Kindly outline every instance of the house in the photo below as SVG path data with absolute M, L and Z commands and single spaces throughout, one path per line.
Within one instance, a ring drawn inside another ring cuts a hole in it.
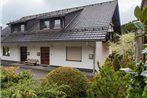
M 93 69 L 93 70 L 97 69 L 97 60 L 102 65 L 109 54 L 109 49 L 108 40 L 113 40 L 115 33 L 113 32 L 121 33 L 120 26 L 120 22 L 118 4 L 117 0 L 112 1 L 95 4 L 78 7 L 49 12 L 40 14 L 22 17 L 22 18 L 7 24 L 8 26 L 2 30 L 1 39 L 2 39 L 1 60 L 16 61 L 21 62 L 26 61 L 27 58 L 31 59 L 35 59 L 39 60 L 38 64 L 44 64 L 58 66 L 67 66 L 86 69 Z

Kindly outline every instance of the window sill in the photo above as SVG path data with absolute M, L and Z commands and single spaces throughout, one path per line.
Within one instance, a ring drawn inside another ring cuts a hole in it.
M 8 57 L 11 55 L 2 55 Z
M 78 62 L 82 62 L 82 60 L 67 60 L 66 58 L 66 61 Z

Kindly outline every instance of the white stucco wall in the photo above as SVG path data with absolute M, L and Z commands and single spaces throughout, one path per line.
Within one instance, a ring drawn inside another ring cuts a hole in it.
M 0 54 L 2 59 L 5 60 L 16 61 L 20 61 L 20 51 L 18 46 L 16 45 L 2 45 L 1 48 L 1 54 Z M 3 56 L 2 50 L 3 46 L 9 46 L 10 54 L 10 56 Z
M 27 58 L 34 59 L 38 59 L 40 65 L 40 56 L 37 56 L 37 52 L 40 52 L 40 47 L 50 47 L 50 65 L 59 66 L 67 66 L 79 68 L 92 69 L 93 69 L 93 59 L 89 59 L 89 54 L 93 54 L 93 48 L 89 46 L 90 45 L 93 46 L 95 46 L 95 43 L 89 43 L 89 44 L 88 46 L 87 42 L 62 42 L 57 43 L 30 43 L 28 44 L 6 45 L 10 47 L 10 56 L 2 56 L 1 54 L 2 59 L 6 60 L 19 61 L 20 61 L 20 47 L 25 46 L 27 47 L 27 52 L 31 53 L 29 54 Z M 66 47 L 69 46 L 78 46 L 82 47 L 82 62 L 68 61 L 66 61 Z M 109 53 L 109 49 L 104 43 L 100 42 L 96 42 L 96 54 L 95 65 L 97 69 L 97 61 L 99 61 L 100 65 L 102 65 L 107 57 L 108 57 Z
M 68 66 L 80 68 L 93 69 L 93 59 L 89 59 L 89 54 L 93 54 L 93 49 L 90 47 L 85 44 L 87 43 L 77 43 L 79 44 L 75 43 L 69 43 L 67 44 L 60 44 L 53 46 L 52 50 L 50 51 L 52 51 L 51 54 L 52 52 L 51 57 L 51 64 L 53 65 Z M 82 62 L 68 61 L 66 61 L 66 46 L 81 46 L 82 48 Z
M 37 56 L 37 52 L 40 52 L 40 47 L 50 47 L 50 65 L 59 66 L 67 66 L 79 68 L 92 69 L 93 69 L 93 59 L 89 59 L 89 54 L 92 54 L 93 52 L 92 48 L 88 47 L 90 46 L 87 46 L 85 42 L 84 43 L 80 42 L 82 43 L 77 43 L 71 42 L 73 43 L 68 42 L 70 43 L 51 43 L 39 44 L 35 44 L 27 45 L 28 51 L 29 53 L 30 51 L 30 55 L 27 57 L 33 59 L 38 59 L 39 61 L 39 65 L 40 63 L 40 56 Z M 66 47 L 69 46 L 78 46 L 82 47 L 82 62 L 70 61 L 66 61 Z
M 109 55 L 111 51 L 109 48 L 108 44 L 106 43 L 100 42 L 96 42 L 96 63 L 98 61 L 101 66 L 103 65 L 106 59 Z M 96 67 L 97 67 L 97 66 L 96 65 Z

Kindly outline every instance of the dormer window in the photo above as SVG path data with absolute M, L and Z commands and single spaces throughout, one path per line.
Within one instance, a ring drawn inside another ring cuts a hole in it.
M 50 30 L 50 21 L 49 20 L 45 20 L 44 23 L 44 28 L 49 28 Z
M 20 26 L 20 31 L 25 31 L 25 26 L 26 25 L 22 24 Z
M 14 27 L 13 30 L 14 34 L 15 33 L 19 31 L 19 28 L 18 27 Z
M 11 26 L 11 32 L 15 32 L 13 33 L 20 32 L 24 32 L 25 30 L 25 24 L 14 24 L 12 25 Z
M 55 21 L 54 28 L 56 29 L 60 29 L 61 27 L 61 20 L 60 19 L 56 19 Z

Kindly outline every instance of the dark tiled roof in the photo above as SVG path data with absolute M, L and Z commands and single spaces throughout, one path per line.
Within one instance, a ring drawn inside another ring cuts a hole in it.
M 116 1 L 113 1 L 109 2 L 101 3 L 89 6 L 85 6 L 81 13 L 80 14 L 73 22 L 68 28 L 69 29 L 81 28 L 85 27 L 83 28 L 89 27 L 87 28 L 92 27 L 107 26 L 109 25 L 112 20 L 117 3 Z
M 64 30 L 60 31 L 43 30 L 28 32 L 23 33 L 21 32 L 17 34 L 11 34 L 6 38 L 3 41 L 2 39 L 2 43 L 6 43 L 31 42 L 36 42 L 55 41 L 104 41 L 106 38 L 106 32 L 107 34 L 109 24 L 112 22 L 112 18 L 117 5 L 117 0 L 114 0 L 114 1 L 96 4 L 85 6 L 68 9 L 61 10 L 47 13 L 36 15 L 24 17 L 17 21 L 15 22 L 29 21 L 27 20 L 34 19 L 40 19 L 50 17 L 60 16 L 64 15 L 63 16 L 76 11 L 80 11 L 80 14 L 77 14 L 77 16 Z
M 107 31 L 103 30 L 104 31 L 87 31 L 81 32 L 83 31 L 79 32 L 73 32 L 57 31 L 53 31 L 45 30 L 47 31 L 42 31 L 34 33 L 29 33 L 31 34 L 25 33 L 19 33 L 11 34 L 10 36 L 3 40 L 3 43 L 21 43 L 26 42 L 24 43 L 31 42 L 43 42 L 58 41 L 97 41 L 95 40 L 99 41 L 103 41 L 105 40 L 105 36 Z
M 6 39 L 4 38 L 8 37 L 11 31 L 10 32 L 10 27 L 7 27 L 3 29 L 1 33 L 1 40 Z
M 29 20 L 35 19 L 38 18 L 36 19 L 41 19 L 55 17 L 59 17 L 64 16 L 70 13 L 77 11 L 82 10 L 82 7 L 79 7 L 75 8 L 67 9 L 55 11 L 44 13 L 35 15 L 22 17 L 22 18 L 16 21 L 14 21 L 7 24 L 13 24 L 23 22 L 25 22 Z

